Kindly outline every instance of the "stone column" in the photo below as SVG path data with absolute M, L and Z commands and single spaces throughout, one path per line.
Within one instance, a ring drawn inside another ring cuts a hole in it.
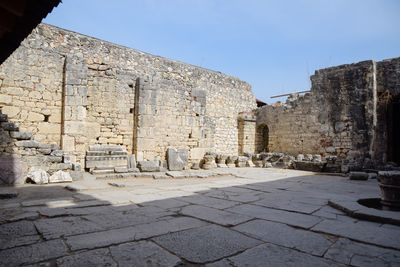
M 84 59 L 71 56 L 67 56 L 65 61 L 64 76 L 63 101 L 62 128 L 61 148 L 71 156 L 73 161 L 80 162 L 83 166 L 84 162 L 85 153 L 88 141 L 86 135 L 87 130 L 86 125 L 87 88 L 87 69 L 86 60 Z

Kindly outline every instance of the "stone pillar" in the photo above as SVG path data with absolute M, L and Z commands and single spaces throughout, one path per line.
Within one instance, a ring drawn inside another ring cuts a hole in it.
M 62 131 L 61 146 L 64 151 L 71 155 L 73 161 L 80 162 L 83 166 L 84 162 L 85 153 L 88 142 L 86 132 L 87 132 L 86 121 L 87 91 L 87 68 L 86 61 L 87 60 L 71 56 L 67 56 L 65 61 L 63 97 Z
M 138 161 L 147 160 L 153 160 L 157 154 L 155 150 L 156 141 L 158 141 L 154 138 L 155 124 L 155 119 L 157 107 L 157 90 L 151 87 L 148 79 L 138 78 L 136 82 L 135 93 L 135 103 L 134 148 L 134 152 Z

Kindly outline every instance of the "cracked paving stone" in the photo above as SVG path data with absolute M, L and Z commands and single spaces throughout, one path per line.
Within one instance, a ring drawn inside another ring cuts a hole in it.
M 309 215 L 298 213 L 262 207 L 256 205 L 244 204 L 227 209 L 227 211 L 231 211 L 237 213 L 255 217 L 258 218 L 288 224 L 294 226 L 298 226 L 304 228 L 310 228 L 322 220 L 317 217 Z
M 355 240 L 359 241 L 391 248 L 400 249 L 400 228 L 396 229 L 389 229 L 384 227 L 380 227 L 380 224 L 366 221 L 359 221 L 355 220 L 341 221 L 339 224 L 337 220 L 330 220 L 326 219 L 328 220 L 324 220 L 313 227 L 312 230 L 349 238 Z
M 19 246 L 26 245 L 38 242 L 41 239 L 37 232 L 35 227 L 32 222 L 28 221 L 19 221 L 17 222 L 8 223 L 0 225 L 0 249 L 5 249 L 14 247 Z
M 35 221 L 34 223 L 36 227 L 46 240 L 57 238 L 63 236 L 67 236 L 80 234 L 97 231 L 104 230 L 104 228 L 96 224 L 81 217 L 74 217 L 71 216 L 67 217 L 58 217 L 54 218 L 42 219 Z
M 284 224 L 261 220 L 257 220 L 249 222 L 234 227 L 233 229 L 270 243 L 296 249 L 308 253 L 318 256 L 322 256 L 332 243 L 332 242 L 320 234 L 309 231 L 293 228 Z
M 282 247 L 272 244 L 263 244 L 253 248 L 249 249 L 244 252 L 232 257 L 210 264 L 206 265 L 208 267 L 224 267 L 233 266 L 237 267 L 246 266 L 255 266 L 288 267 L 311 266 L 325 267 L 334 266 L 343 266 L 345 265 L 338 264 L 329 260 L 303 253 L 295 250 Z
M 0 266 L 8 266 L 6 267 L 15 266 L 19 266 L 23 264 L 30 264 L 56 258 L 67 255 L 67 248 L 61 240 L 57 239 L 58 240 L 54 240 L 37 243 L 32 245 L 13 248 L 0 251 Z
M 98 249 L 80 253 L 58 259 L 57 260 L 57 266 L 62 267 L 79 266 L 83 266 L 87 267 L 91 266 L 102 267 L 114 267 L 118 266 L 111 256 L 109 249 Z
M 379 266 L 391 266 L 400 265 L 400 251 L 389 249 L 358 243 L 345 238 L 341 238 L 328 250 L 324 257 L 335 261 L 354 266 L 372 266 L 370 267 Z
M 195 263 L 204 263 L 214 261 L 234 254 L 249 248 L 259 245 L 261 241 L 256 240 L 239 233 L 217 225 L 211 225 L 192 229 L 164 235 L 158 237 L 152 238 L 155 242 L 164 248 L 189 261 Z
M 189 203 L 194 204 L 205 206 L 217 209 L 224 209 L 232 207 L 241 203 L 237 202 L 226 200 L 209 197 L 201 195 L 193 195 L 191 196 L 187 196 L 179 198 L 180 201 L 184 201 Z
M 182 208 L 180 213 L 186 215 L 194 217 L 226 226 L 230 226 L 239 224 L 254 218 L 246 215 L 238 214 L 222 210 L 215 209 L 198 205 L 191 205 Z
M 147 241 L 141 241 L 137 242 L 128 243 L 117 246 L 110 247 L 111 253 L 115 261 L 117 261 L 119 266 L 176 266 L 182 263 L 180 259 L 174 255 L 165 250 L 159 246 L 151 242 Z
M 183 230 L 206 225 L 206 223 L 196 219 L 185 217 L 180 217 L 176 218 L 172 218 L 160 221 L 123 228 L 91 233 L 67 237 L 66 241 L 73 251 L 81 249 L 90 249 L 112 245 L 148 238 L 159 235 Z

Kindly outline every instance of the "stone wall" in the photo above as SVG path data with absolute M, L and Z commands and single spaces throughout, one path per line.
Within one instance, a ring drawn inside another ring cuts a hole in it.
M 280 105 L 268 105 L 257 109 L 257 125 L 266 124 L 269 129 L 269 152 L 281 152 L 294 155 L 301 154 L 316 154 L 336 156 L 347 164 L 362 165 L 369 163 L 367 159 L 373 157 L 372 147 L 375 140 L 376 116 L 376 63 L 371 60 L 319 70 L 311 77 L 312 85 L 311 92 L 301 96 L 293 95 L 287 99 L 286 104 Z
M 238 113 L 256 108 L 256 104 L 250 85 L 231 76 L 141 52 L 45 24 L 40 24 L 25 40 L 12 56 L 0 66 L 0 106 L 3 114 L 8 114 L 10 121 L 19 122 L 22 130 L 32 132 L 37 140 L 48 143 L 56 143 L 74 159 L 83 164 L 85 153 L 89 145 L 121 145 L 130 153 L 135 153 L 138 159 L 152 160 L 156 156 L 165 159 L 167 147 L 185 148 L 189 150 L 189 160 L 194 161 L 200 160 L 206 151 L 236 155 L 238 151 Z

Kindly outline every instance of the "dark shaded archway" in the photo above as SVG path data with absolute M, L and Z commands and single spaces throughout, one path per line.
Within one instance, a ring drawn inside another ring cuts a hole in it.
M 266 124 L 262 124 L 258 126 L 256 132 L 256 153 L 265 152 L 269 152 L 269 147 L 268 149 L 269 141 L 269 129 L 267 125 Z

